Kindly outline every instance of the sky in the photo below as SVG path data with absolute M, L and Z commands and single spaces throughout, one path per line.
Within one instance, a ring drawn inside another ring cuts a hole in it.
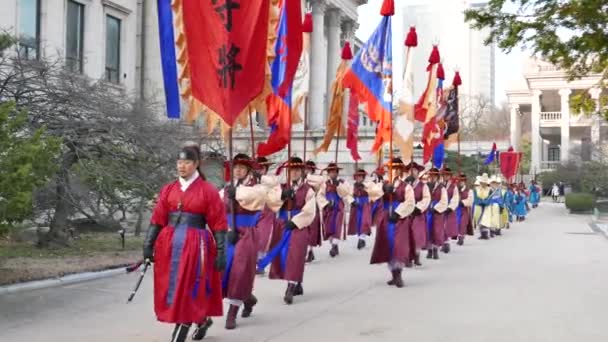
M 499 105 L 507 100 L 505 90 L 516 78 L 513 76 L 522 74 L 522 62 L 526 53 L 519 49 L 515 49 L 509 54 L 507 54 L 497 48 L 495 58 L 495 94 L 496 104 Z M 379 14 L 382 0 L 369 0 L 368 4 L 360 6 L 358 10 L 359 27 L 356 33 L 356 37 L 365 43 L 378 24 L 381 18 Z M 405 6 L 423 3 L 433 2 L 446 3 L 449 1 L 467 1 L 465 0 L 395 0 L 396 14 L 393 18 L 393 32 L 395 32 L 396 28 L 403 27 L 403 15 L 399 15 Z M 393 55 L 393 59 L 399 58 L 404 59 L 404 56 L 399 56 Z M 483 2 L 482 0 L 470 1 L 476 3 Z M 403 39 L 406 37 L 392 37 L 395 39 Z M 441 26 L 441 23 L 436 24 Z

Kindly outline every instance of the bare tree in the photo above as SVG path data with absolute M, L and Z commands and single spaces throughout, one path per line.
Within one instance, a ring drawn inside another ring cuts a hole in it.
M 48 194 L 40 196 L 49 200 L 50 231 L 39 242 L 43 246 L 53 242 L 63 244 L 67 242 L 66 228 L 70 225 L 69 219 L 75 211 L 102 225 L 112 228 L 120 226 L 113 216 L 118 212 L 136 211 L 141 214 L 162 184 L 173 176 L 175 152 L 183 139 L 196 139 L 201 135 L 198 131 L 160 117 L 157 105 L 149 102 L 145 103 L 125 93 L 123 89 L 107 83 L 103 80 L 95 81 L 84 76 L 66 71 L 62 60 L 30 60 L 23 58 L 16 50 L 0 54 L 0 102 L 14 101 L 18 108 L 27 108 L 29 123 L 33 128 L 45 127 L 48 134 L 62 138 L 62 147 L 58 163 L 59 169 Z
M 485 119 L 493 110 L 493 105 L 488 98 L 481 96 L 477 96 L 461 95 L 459 100 L 460 110 L 460 135 L 462 140 L 480 140 L 482 137 Z

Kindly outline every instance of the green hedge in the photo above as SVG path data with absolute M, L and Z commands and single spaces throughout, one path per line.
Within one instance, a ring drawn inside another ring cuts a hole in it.
M 595 197 L 593 194 L 585 193 L 570 193 L 566 195 L 565 204 L 567 208 L 574 212 L 580 212 L 589 211 L 593 210 L 595 203 Z

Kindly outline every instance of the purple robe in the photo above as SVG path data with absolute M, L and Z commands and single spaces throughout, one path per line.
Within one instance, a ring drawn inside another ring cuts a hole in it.
M 446 239 L 448 238 L 457 239 L 459 232 L 458 220 L 456 211 L 454 211 L 445 214 L 445 227 Z M 447 188 L 448 200 L 448 204 L 454 195 L 458 190 L 457 186 L 453 183 Z
M 425 248 L 428 242 L 427 239 L 426 216 L 426 209 L 418 215 L 411 217 L 412 223 L 411 228 L 413 240 L 413 243 L 415 250 L 419 250 Z M 413 187 L 416 204 L 423 200 L 424 188 L 427 185 L 420 181 Z
M 256 231 L 255 231 L 257 243 L 257 249 L 258 253 L 266 253 L 268 249 L 271 240 L 273 228 L 276 219 L 276 215 L 269 207 L 265 207 L 261 215 L 260 221 L 256 227 Z
M 276 257 L 272 262 L 269 277 L 272 279 L 282 279 L 295 282 L 303 282 L 305 259 L 307 251 L 309 238 L 309 233 L 308 229 L 297 229 L 291 230 L 291 236 L 287 248 L 287 252 L 283 268 L 282 256 Z M 271 246 L 272 249 L 283 239 L 284 227 L 287 216 L 287 210 L 290 209 L 294 217 L 303 208 L 306 203 L 306 197 L 308 192 L 311 188 L 307 183 L 303 183 L 297 190 L 291 208 L 287 208 L 287 201 L 282 207 L 275 224 Z M 282 189 L 286 189 L 288 184 L 282 184 Z
M 432 225 L 430 235 L 430 241 L 433 245 L 438 246 L 442 245 L 446 240 L 446 236 L 444 227 L 445 225 L 445 214 L 441 213 L 432 212 Z M 443 185 L 438 184 L 432 192 L 431 190 L 431 206 L 441 200 L 441 196 Z M 430 207 L 429 210 L 433 210 Z
M 411 258 L 410 245 L 410 235 L 411 221 L 409 217 L 398 220 L 392 228 L 389 222 L 389 209 L 388 204 L 390 200 L 388 195 L 384 195 L 383 200 L 386 204 L 383 208 L 382 212 L 382 216 L 377 227 L 375 241 L 370 262 L 372 264 L 387 263 L 393 261 L 405 263 Z M 406 183 L 402 182 L 395 189 L 392 197 L 393 209 L 405 200 Z
M 472 224 L 470 208 L 460 205 L 461 215 L 459 226 L 459 234 L 463 236 L 468 235 L 474 235 Z M 465 187 L 466 188 L 460 191 L 460 197 L 461 201 L 468 199 L 469 195 L 469 189 Z
M 326 183 L 326 197 L 330 203 L 325 206 L 322 211 L 322 215 L 324 231 L 324 241 L 332 238 L 340 240 L 344 239 L 343 235 L 344 225 L 344 202 L 337 192 L 337 185 L 333 184 L 330 179 Z M 342 183 L 342 180 L 338 181 Z
M 321 231 L 321 225 L 320 212 L 318 207 L 315 203 L 315 217 L 311 225 L 307 228 L 308 232 L 308 247 L 320 247 L 323 241 L 323 237 Z
M 237 243 L 232 247 L 228 242 L 227 255 L 227 266 L 223 276 L 224 297 L 231 299 L 241 300 L 245 300 L 249 298 L 252 292 L 256 273 L 256 267 L 258 247 L 258 239 L 256 239 L 256 234 L 260 229 L 262 211 L 251 211 L 244 209 L 236 200 L 234 206 L 236 221 L 235 227 L 239 236 Z M 230 201 L 227 196 L 224 196 L 224 202 L 226 206 L 227 219 L 229 226 L 232 219 Z M 255 184 L 253 182 L 247 185 L 251 186 Z
M 371 226 L 372 222 L 371 211 L 371 207 L 368 194 L 365 190 L 363 184 L 358 185 L 356 183 L 353 192 L 354 201 L 350 211 L 348 227 L 348 235 L 371 235 Z

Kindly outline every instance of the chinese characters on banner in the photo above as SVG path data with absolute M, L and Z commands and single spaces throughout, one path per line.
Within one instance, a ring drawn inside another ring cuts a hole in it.
M 269 0 L 183 0 L 184 27 L 187 41 L 192 93 L 195 98 L 221 117 L 228 126 L 232 126 L 240 113 L 246 108 L 248 104 L 262 92 L 265 80 L 266 54 L 266 45 L 268 30 Z

